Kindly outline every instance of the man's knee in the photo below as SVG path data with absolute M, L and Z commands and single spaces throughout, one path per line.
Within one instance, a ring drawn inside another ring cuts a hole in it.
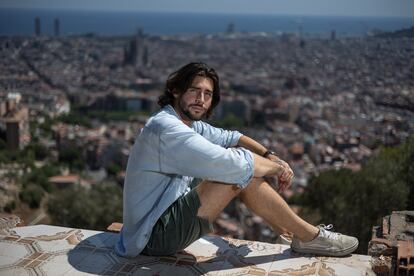
M 247 195 L 251 195 L 255 193 L 261 186 L 265 185 L 269 185 L 267 181 L 264 178 L 260 177 L 254 177 L 248 185 L 243 189 L 239 192 L 238 197 L 242 199 Z
M 242 192 L 247 191 L 255 189 L 261 184 L 265 182 L 267 183 L 263 177 L 253 177 L 252 179 L 246 187 L 239 192 Z
M 209 203 L 213 201 L 222 200 L 225 202 L 230 202 L 233 198 L 242 196 L 243 194 L 248 193 L 254 192 L 262 183 L 267 183 L 263 178 L 259 177 L 258 178 L 254 177 L 246 187 L 242 188 L 236 185 L 229 184 L 217 182 L 207 181 L 202 181 L 196 188 L 198 194 L 200 199 L 201 203 Z

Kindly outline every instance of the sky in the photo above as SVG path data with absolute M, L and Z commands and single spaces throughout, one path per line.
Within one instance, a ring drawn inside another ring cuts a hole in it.
M 25 8 L 30 9 L 37 8 L 68 9 L 103 10 L 109 10 L 116 11 L 121 10 L 140 11 L 173 12 L 222 13 L 262 14 L 311 15 L 342 16 L 362 16 L 385 17 L 407 17 L 414 18 L 414 0 L 333 0 L 206 0 L 203 1 L 197 0 L 89 0 L 0 0 L 0 9 L 5 8 Z

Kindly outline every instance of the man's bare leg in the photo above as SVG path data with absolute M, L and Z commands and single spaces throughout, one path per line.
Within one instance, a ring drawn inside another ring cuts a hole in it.
M 264 219 L 273 229 L 277 229 L 281 228 L 293 233 L 296 237 L 305 242 L 309 241 L 316 237 L 319 231 L 319 229 L 305 221 L 292 211 L 292 210 L 282 197 L 262 178 L 255 178 L 245 189 L 241 190 L 239 197 L 248 208 L 256 214 Z
M 220 213 L 229 203 L 234 197 L 239 196 L 249 209 L 264 219 L 270 226 L 276 230 L 281 229 L 285 229 L 295 234 L 301 240 L 305 242 L 313 239 L 317 234 L 319 230 L 296 215 L 287 204 L 273 188 L 262 178 L 254 178 L 246 188 L 242 190 L 233 185 L 225 184 L 216 182 L 204 181 L 196 187 L 201 202 L 201 206 L 198 211 L 198 216 L 206 218 L 212 223 Z
M 239 194 L 241 190 L 237 186 L 218 182 L 206 181 L 202 181 L 196 188 L 197 193 L 200 199 L 201 205 L 198 211 L 197 216 L 208 219 L 209 222 L 214 222 L 215 220 L 225 207 L 229 204 L 231 200 Z

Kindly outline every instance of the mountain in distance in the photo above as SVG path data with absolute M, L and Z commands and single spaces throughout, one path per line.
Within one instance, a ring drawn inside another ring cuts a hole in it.
M 382 32 L 375 35 L 375 36 L 380 37 L 414 37 L 414 26 L 411 27 L 391 32 Z

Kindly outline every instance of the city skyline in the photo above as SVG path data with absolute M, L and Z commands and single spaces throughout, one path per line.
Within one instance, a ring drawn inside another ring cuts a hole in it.
M 220 1 L 214 0 L 206 2 L 195 2 L 187 0 L 170 1 L 166 0 L 145 1 L 141 0 L 134 1 L 128 0 L 115 1 L 107 0 L 87 0 L 89 1 L 76 0 L 68 2 L 60 0 L 56 1 L 48 0 L 39 0 L 35 2 L 28 0 L 13 1 L 11 0 L 2 0 L 0 3 L 0 9 L 7 8 L 44 9 L 92 10 L 123 11 L 125 10 L 136 11 L 163 12 L 213 13 L 246 14 L 304 15 L 315 16 L 357 16 L 380 17 L 414 17 L 414 2 L 407 0 L 398 0 L 394 1 L 382 0 L 364 0 L 362 1 L 352 0 L 344 2 L 335 2 L 327 0 L 314 0 L 311 6 L 308 1 L 302 0 L 283 1 L 263 0 L 253 2 L 246 0 L 234 0 Z

